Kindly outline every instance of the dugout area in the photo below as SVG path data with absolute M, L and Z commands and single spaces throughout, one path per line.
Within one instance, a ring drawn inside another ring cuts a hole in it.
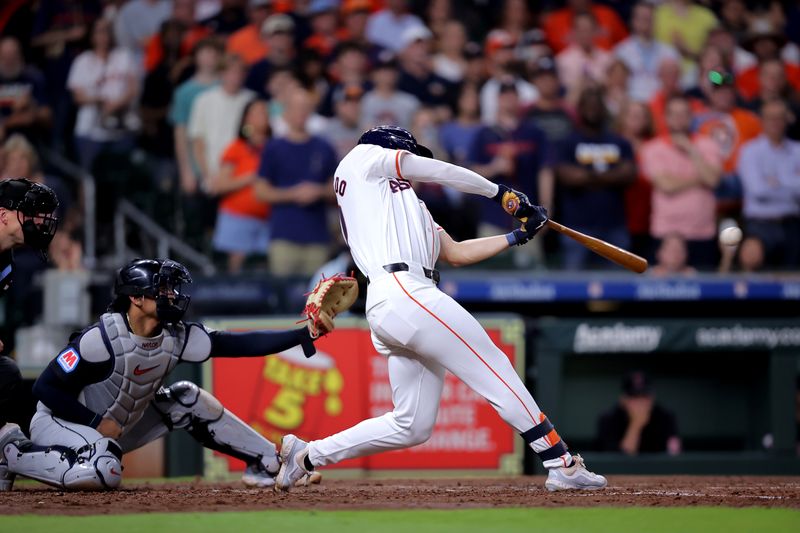
M 581 452 L 596 471 L 611 474 L 638 473 L 665 474 L 799 474 L 800 463 L 797 459 L 795 397 L 800 355 L 800 325 L 796 320 L 774 319 L 571 319 L 550 317 L 536 322 L 527 369 L 528 384 L 539 402 L 572 448 Z M 634 369 L 644 370 L 652 377 L 657 401 L 676 414 L 684 451 L 674 458 L 661 453 L 631 457 L 620 454 L 591 452 L 596 446 L 596 422 L 601 413 L 613 406 L 619 397 L 621 376 Z M 526 472 L 542 472 L 539 463 L 529 455 L 526 459 Z

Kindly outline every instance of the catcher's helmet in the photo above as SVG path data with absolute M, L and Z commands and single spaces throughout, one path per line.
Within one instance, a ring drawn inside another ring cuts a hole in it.
M 156 300 L 158 317 L 162 322 L 173 323 L 180 321 L 187 310 L 191 297 L 181 292 L 182 285 L 192 283 L 191 276 L 187 268 L 178 262 L 167 259 L 160 260 L 148 259 L 135 259 L 119 270 L 114 284 L 114 296 L 118 301 L 120 297 L 135 296 L 144 296 Z
M 386 125 L 381 125 L 364 132 L 359 139 L 358 144 L 370 144 L 380 146 L 385 148 L 406 150 L 417 155 L 425 157 L 432 158 L 432 153 L 430 149 L 418 143 L 412 134 L 407 130 L 401 127 Z
M 47 249 L 57 230 L 58 218 L 55 212 L 59 205 L 57 197 L 51 188 L 43 184 L 37 183 L 24 178 L 13 178 L 0 181 L 0 207 L 16 211 L 23 233 L 24 243 L 28 246 L 43 251 Z

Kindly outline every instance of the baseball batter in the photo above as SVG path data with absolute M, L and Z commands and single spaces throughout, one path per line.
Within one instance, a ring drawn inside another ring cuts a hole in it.
M 192 282 L 189 272 L 182 264 L 169 260 L 139 259 L 119 270 L 114 289 L 115 299 L 97 323 L 77 334 L 43 372 L 34 385 L 34 393 L 40 401 L 30 426 L 31 441 L 17 427 L 9 424 L 0 431 L 0 473 L 18 474 L 64 489 L 110 489 L 120 485 L 122 470 L 122 455 L 146 444 L 175 429 L 185 429 L 204 446 L 243 460 L 247 465 L 242 481 L 251 486 L 271 487 L 279 467 L 279 459 L 274 445 L 230 412 L 213 396 L 193 383 L 184 380 L 164 387 L 165 378 L 180 362 L 201 363 L 212 357 L 265 356 L 300 345 L 308 357 L 316 351 L 307 328 L 285 331 L 257 331 L 238 333 L 208 330 L 201 324 L 182 321 L 190 298 L 181 292 L 182 285 Z M 6 490 L 10 490 L 13 478 L 6 474 Z
M 551 423 L 537 405 L 505 355 L 493 343 L 477 321 L 453 299 L 437 289 L 439 275 L 434 266 L 439 258 L 455 266 L 478 263 L 513 246 L 527 243 L 547 220 L 546 210 L 530 204 L 524 194 L 489 181 L 471 171 L 431 158 L 430 150 L 419 144 L 407 130 L 383 125 L 363 133 L 358 145 L 343 158 L 335 173 L 334 188 L 340 210 L 341 228 L 357 266 L 369 278 L 366 312 L 376 350 L 388 358 L 388 370 L 393 393 L 394 411 L 365 421 L 330 437 L 306 443 L 292 434 L 284 437 L 281 448 L 281 468 L 276 480 L 276 488 L 286 490 L 316 467 L 383 451 L 411 447 L 429 440 L 436 420 L 446 370 L 484 397 L 539 456 L 549 473 L 545 486 L 548 490 L 599 489 L 606 486 L 606 479 L 587 470 L 581 457 L 570 453 Z M 434 220 L 411 186 L 412 181 L 441 183 L 466 193 L 478 194 L 497 200 L 507 212 L 528 222 L 506 235 L 456 242 Z

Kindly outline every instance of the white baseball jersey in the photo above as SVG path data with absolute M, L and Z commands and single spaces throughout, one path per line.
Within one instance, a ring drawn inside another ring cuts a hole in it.
M 441 250 L 440 231 L 423 202 L 418 199 L 408 180 L 440 183 L 461 191 L 493 198 L 499 193 L 498 186 L 469 170 L 444 162 L 426 158 L 405 151 L 388 149 L 373 145 L 357 145 L 340 163 L 335 173 L 334 186 L 340 211 L 342 231 L 357 265 L 370 279 L 366 316 L 377 352 L 387 357 L 394 408 L 392 412 L 367 420 L 329 437 L 309 443 L 308 457 L 312 464 L 321 466 L 386 450 L 399 449 L 422 443 L 429 438 L 436 420 L 446 370 L 450 371 L 496 408 L 505 421 L 519 432 L 548 468 L 567 466 L 572 459 L 566 447 L 536 403 L 506 356 L 492 341 L 476 320 L 451 297 L 438 289 L 430 277 L 421 275 L 418 269 L 388 273 L 382 267 L 390 263 L 405 262 L 432 269 Z
M 401 172 L 401 159 L 411 154 L 401 150 L 394 150 L 366 144 L 357 146 L 347 154 L 335 171 L 334 187 L 339 208 L 341 229 L 356 264 L 365 275 L 379 271 L 384 265 L 400 262 L 412 262 L 433 270 L 440 251 L 439 229 L 423 202 L 418 198 L 409 181 L 404 178 Z

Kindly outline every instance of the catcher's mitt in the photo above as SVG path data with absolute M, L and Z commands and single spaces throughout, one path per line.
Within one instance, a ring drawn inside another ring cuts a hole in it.
M 356 278 L 340 274 L 327 278 L 322 278 L 308 296 L 303 313 L 306 317 L 308 330 L 312 339 L 330 333 L 334 328 L 333 318 L 341 312 L 350 308 L 358 297 L 358 286 Z

